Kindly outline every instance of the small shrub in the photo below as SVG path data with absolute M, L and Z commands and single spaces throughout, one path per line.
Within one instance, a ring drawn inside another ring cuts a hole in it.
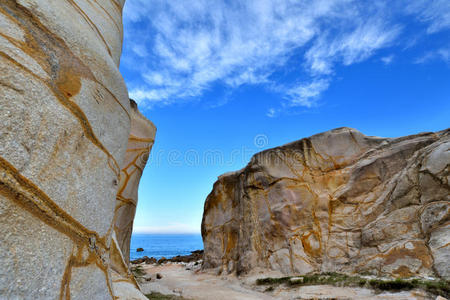
M 433 293 L 431 294 L 439 295 L 446 298 L 450 298 L 450 281 L 444 280 L 441 280 L 437 281 L 428 281 L 420 282 L 421 287 L 428 292 Z
M 291 277 L 272 278 L 271 278 L 269 277 L 267 278 L 257 279 L 256 282 L 257 285 L 263 285 L 280 284 L 285 283 L 289 281 Z
M 187 299 L 179 296 L 173 295 L 165 295 L 157 292 L 153 292 L 149 294 L 146 294 L 146 297 L 151 300 L 189 300 Z
M 265 292 L 270 292 L 274 291 L 274 287 L 272 286 L 267 287 L 264 291 Z
M 142 267 L 143 266 L 138 265 L 136 266 L 131 267 L 131 270 L 133 274 L 135 277 L 139 277 L 144 275 L 146 274 Z
M 406 289 L 410 289 L 414 288 L 414 284 L 412 282 L 400 279 L 392 280 L 385 280 L 371 279 L 373 280 L 369 280 L 369 284 L 372 288 L 376 289 L 392 291 L 396 291 Z
M 358 285 L 358 286 L 362 287 L 366 285 L 367 281 L 366 279 L 359 279 L 357 283 Z

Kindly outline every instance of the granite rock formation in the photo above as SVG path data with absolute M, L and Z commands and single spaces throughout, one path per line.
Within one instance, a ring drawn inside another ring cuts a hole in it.
M 137 195 L 140 178 L 147 161 L 152 145 L 153 145 L 156 132 L 156 128 L 153 123 L 143 116 L 138 110 L 135 102 L 131 100 L 132 108 L 130 112 L 131 118 L 131 128 L 124 162 L 121 168 L 121 174 L 117 196 L 115 228 L 115 231 L 120 248 L 127 263 L 129 263 L 130 243 L 133 224 L 136 209 L 138 194 Z
M 128 141 L 135 122 L 144 122 L 130 103 L 126 87 L 118 68 L 122 43 L 122 25 L 121 16 L 124 0 L 99 1 L 95 0 L 9 0 L 0 2 L 0 137 L 0 299 L 145 299 L 129 271 L 121 250 L 123 246 L 116 236 L 122 237 L 122 232 L 131 230 L 121 223 L 124 218 L 120 208 L 116 208 L 116 196 L 136 199 L 132 189 L 137 186 L 137 176 L 133 180 L 133 186 L 128 186 L 123 175 L 128 169 L 122 163 L 127 156 Z M 154 127 L 149 123 L 145 132 L 138 130 L 145 139 L 154 134 Z M 145 165 L 143 157 L 151 144 L 144 142 L 139 169 Z M 127 192 L 118 190 L 119 186 L 126 186 Z
M 320 272 L 369 273 L 376 275 L 399 277 L 414 276 L 434 276 L 450 278 L 450 129 L 434 133 L 424 133 L 398 138 L 383 138 L 366 136 L 356 130 L 348 128 L 339 128 L 256 154 L 244 169 L 220 176 L 206 200 L 202 225 L 202 233 L 205 250 L 203 268 L 217 268 L 221 271 L 243 273 L 253 270 L 266 269 L 278 270 L 286 274 L 302 274 Z

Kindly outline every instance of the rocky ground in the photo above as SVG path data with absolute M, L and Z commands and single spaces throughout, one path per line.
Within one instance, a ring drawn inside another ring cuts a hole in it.
M 283 279 L 282 274 L 277 272 L 257 271 L 239 278 L 234 275 L 219 276 L 212 271 L 201 271 L 201 261 L 196 262 L 192 261 L 187 263 L 176 263 L 170 262 L 162 264 L 150 264 L 142 263 L 133 265 L 133 269 L 138 271 L 138 280 L 144 293 L 151 299 L 162 299 L 233 300 L 297 299 L 320 299 L 324 300 L 335 299 L 391 300 L 414 299 L 420 300 L 433 299 L 443 300 L 444 298 L 428 293 L 424 290 L 419 288 L 408 290 L 392 292 L 378 290 L 365 287 L 357 287 L 335 286 L 329 284 L 319 285 L 305 285 L 285 284 L 277 279 Z
M 160 264 L 170 262 L 184 262 L 182 263 L 196 262 L 202 260 L 204 251 L 202 250 L 194 250 L 196 251 L 192 251 L 190 255 L 186 255 L 184 256 L 178 255 L 174 257 L 168 259 L 164 257 L 157 259 L 153 257 L 144 256 L 144 257 L 136 259 L 131 261 L 132 264 L 139 264 L 143 263 L 148 264 L 152 264 L 156 263 Z

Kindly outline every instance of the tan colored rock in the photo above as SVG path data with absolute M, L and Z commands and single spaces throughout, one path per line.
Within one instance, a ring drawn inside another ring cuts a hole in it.
M 127 89 L 118 68 L 122 44 L 122 32 L 121 15 L 123 0 L 96 1 L 80 0 L 61 1 L 57 0 L 0 1 L 0 237 L 0 299 L 113 299 L 116 295 L 112 274 L 118 273 L 122 282 L 128 282 L 139 295 L 138 287 L 130 273 L 114 234 L 116 198 L 129 137 L 138 112 L 130 106 Z M 138 179 L 128 189 L 128 194 L 132 195 Z M 155 130 L 150 124 L 147 129 Z
M 124 160 L 121 166 L 121 174 L 116 197 L 116 204 L 113 221 L 114 225 L 110 255 L 111 267 L 116 274 L 112 280 L 118 299 L 142 299 L 138 297 L 144 297 L 137 289 L 139 286 L 129 269 L 129 254 L 132 230 L 135 213 L 138 199 L 138 190 L 139 182 L 153 144 L 156 132 L 156 128 L 152 122 L 147 119 L 138 111 L 137 105 L 133 100 L 129 100 L 131 108 L 130 113 L 131 119 L 130 134 L 128 138 L 128 144 Z M 130 292 L 134 288 L 136 292 Z
M 130 112 L 131 118 L 131 129 L 124 161 L 121 167 L 121 175 L 117 197 L 116 212 L 115 229 L 119 245 L 125 258 L 127 263 L 129 263 L 129 257 L 132 229 L 137 203 L 139 182 L 153 144 L 156 132 L 156 127 L 138 111 L 136 103 L 131 99 L 131 108 Z
M 353 129 L 339 128 L 256 154 L 244 169 L 220 176 L 206 200 L 202 225 L 202 234 L 205 248 L 204 268 L 218 268 L 222 271 L 242 273 L 257 268 L 270 269 L 289 274 L 303 274 L 313 272 L 364 272 L 376 275 L 400 277 L 409 276 L 438 276 L 449 278 L 450 245 L 448 239 L 450 235 L 449 223 L 450 199 L 449 187 L 450 165 L 450 130 L 433 133 L 425 133 L 399 138 L 368 137 Z

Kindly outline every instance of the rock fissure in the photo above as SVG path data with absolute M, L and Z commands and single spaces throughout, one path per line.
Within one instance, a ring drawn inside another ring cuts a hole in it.
M 114 171 L 119 178 L 120 175 L 118 162 L 114 158 L 97 138 L 93 131 L 91 126 L 86 116 L 79 107 L 66 96 L 51 84 L 49 84 L 46 80 L 41 78 L 37 76 L 30 70 L 16 61 L 11 57 L 2 51 L 0 51 L 0 56 L 1 56 L 9 60 L 17 66 L 32 76 L 43 82 L 55 95 L 55 97 L 59 100 L 61 104 L 65 107 L 77 118 L 87 137 L 95 145 L 103 151 L 107 155 L 109 160 L 108 163 L 113 171 Z M 69 91 L 67 95 L 73 96 Z
M 1 193 L 11 200 L 19 204 L 32 214 L 75 241 L 80 243 L 89 244 L 89 240 L 91 236 L 96 236 L 102 246 L 105 246 L 104 242 L 99 238 L 97 233 L 87 229 L 69 215 L 57 205 L 43 192 L 36 186 L 18 172 L 12 165 L 7 162 L 4 158 L 0 157 L 1 177 L 0 176 Z

